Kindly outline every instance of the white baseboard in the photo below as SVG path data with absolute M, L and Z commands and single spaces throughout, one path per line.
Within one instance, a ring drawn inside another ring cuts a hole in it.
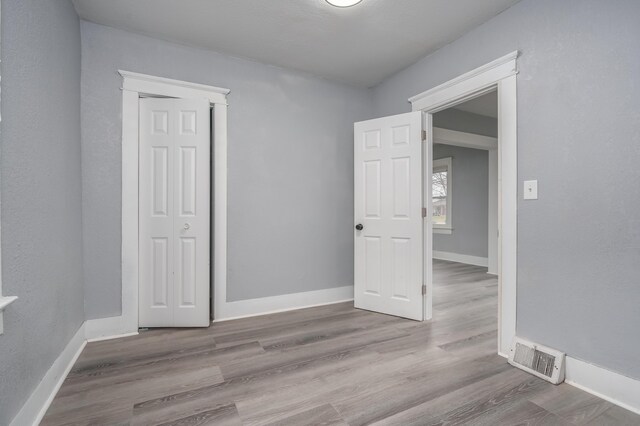
M 85 337 L 87 341 L 91 342 L 95 341 L 106 340 L 134 335 L 138 334 L 137 331 L 133 332 L 125 332 L 126 329 L 123 324 L 123 316 L 112 317 L 89 320 L 85 322 Z
M 85 326 L 84 322 L 46 373 L 36 388 L 11 423 L 11 426 L 21 426 L 32 425 L 37 426 L 41 421 L 54 398 L 61 386 L 86 344 L 85 335 Z
M 32 425 L 37 426 L 41 421 L 54 398 L 84 348 L 88 342 L 110 339 L 138 334 L 137 332 L 131 333 L 122 333 L 122 317 L 112 317 L 108 318 L 89 320 L 83 323 L 47 372 L 9 426 L 21 426 Z
M 354 290 L 353 286 L 342 287 L 322 290 L 298 293 L 239 301 L 227 302 L 223 305 L 223 311 L 219 313 L 215 313 L 215 318 L 214 322 L 219 322 L 242 318 L 300 309 L 343 302 L 354 300 Z
M 336 288 L 253 299 L 225 303 L 221 313 L 216 315 L 214 322 L 225 321 L 242 318 L 281 312 L 318 306 L 349 301 L 353 300 L 353 286 L 345 286 Z M 88 320 L 85 324 L 85 338 L 90 342 L 106 340 L 134 335 L 138 332 L 126 332 L 122 316 Z
M 434 250 L 432 255 L 433 259 L 437 259 L 461 263 L 478 266 L 484 267 L 488 267 L 488 258 L 484 257 L 480 257 L 461 254 L 439 251 Z
M 640 414 L 640 381 L 586 362 L 566 356 L 566 373 L 565 382 L 580 389 L 628 410 Z
M 131 332 L 133 333 L 112 334 L 111 334 L 104 336 L 87 339 L 87 343 L 96 342 L 121 338 L 126 337 L 134 336 L 140 334 L 137 332 Z

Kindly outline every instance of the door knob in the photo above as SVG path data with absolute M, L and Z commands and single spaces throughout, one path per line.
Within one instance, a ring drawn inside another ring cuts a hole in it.
M 190 229 L 190 225 L 189 223 L 185 223 L 183 228 L 186 230 Z
M 355 229 L 359 231 L 363 230 L 363 225 L 361 224 L 357 224 L 355 227 Z

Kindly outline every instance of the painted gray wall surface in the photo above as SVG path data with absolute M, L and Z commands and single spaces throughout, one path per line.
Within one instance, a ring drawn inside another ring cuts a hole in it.
M 433 234 L 433 249 L 439 251 L 487 258 L 488 252 L 488 151 L 439 144 L 435 144 L 433 150 L 433 159 L 452 157 L 452 169 L 453 173 L 452 186 L 452 221 L 453 229 L 452 234 Z
M 448 108 L 433 115 L 433 126 L 442 128 L 492 137 L 498 137 L 497 119 L 465 111 L 457 110 L 452 108 Z
M 0 423 L 7 426 L 84 320 L 81 241 L 80 94 L 80 36 L 79 21 L 71 2 L 64 0 L 2 0 L 2 130 L 1 167 L 2 285 L 4 294 L 20 298 L 4 312 L 4 334 L 0 338 Z
M 378 116 L 409 111 L 408 98 L 517 49 L 522 52 L 518 62 L 518 168 L 520 193 L 523 180 L 539 179 L 539 201 L 518 201 L 518 281 L 517 334 L 566 352 L 570 355 L 640 380 L 638 325 L 640 321 L 640 214 L 640 169 L 637 164 L 640 157 L 640 55 L 636 54 L 640 31 L 640 1 L 620 0 L 613 3 L 594 0 L 524 0 L 459 39 L 390 78 L 374 90 Z
M 121 80 L 115 71 L 120 69 L 229 88 L 228 217 L 228 281 L 227 298 L 231 301 L 353 285 L 353 122 L 372 116 L 372 92 L 331 82 L 301 73 L 158 40 L 82 21 L 82 120 L 83 216 L 87 319 L 119 315 L 121 308 Z

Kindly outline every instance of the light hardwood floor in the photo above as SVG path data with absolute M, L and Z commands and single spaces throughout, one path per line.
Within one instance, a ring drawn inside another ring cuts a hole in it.
M 485 273 L 487 269 L 450 262 L 434 261 L 434 321 L 421 323 L 354 309 L 351 302 L 216 324 L 207 329 L 160 329 L 143 332 L 138 336 L 88 344 L 53 402 L 42 425 L 326 425 L 441 425 L 445 424 L 504 425 L 640 425 L 640 417 L 563 383 L 556 387 L 512 367 L 496 354 L 497 279 Z

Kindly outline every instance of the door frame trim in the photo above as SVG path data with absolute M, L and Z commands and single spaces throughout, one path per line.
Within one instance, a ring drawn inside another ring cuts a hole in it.
M 214 234 L 213 253 L 214 311 L 220 300 L 225 300 L 226 286 L 227 217 L 227 96 L 231 90 L 222 88 L 126 71 L 118 70 L 123 79 L 122 92 L 122 313 L 120 318 L 108 318 L 114 325 L 100 331 L 106 335 L 138 333 L 138 289 L 139 285 L 138 230 L 139 116 L 139 101 L 140 97 L 204 98 L 208 99 L 213 109 L 213 123 L 212 127 L 214 167 L 213 174 L 213 230 Z
M 498 249 L 499 290 L 498 317 L 498 353 L 505 356 L 516 333 L 517 248 L 517 203 L 518 199 L 517 162 L 517 98 L 516 83 L 518 50 L 506 55 L 442 84 L 410 98 L 413 111 L 420 111 L 424 112 L 427 137 L 424 172 L 426 177 L 431 175 L 431 165 L 427 158 L 432 158 L 433 133 L 432 114 L 494 90 L 498 89 L 498 174 L 498 226 L 500 238 Z M 427 294 L 424 300 L 424 311 L 425 319 L 432 318 L 432 295 L 433 291 L 432 268 L 424 268 L 424 278 L 427 288 Z M 425 220 L 425 265 L 432 260 L 432 223 L 428 216 Z M 431 211 L 431 197 L 425 193 L 427 208 Z

